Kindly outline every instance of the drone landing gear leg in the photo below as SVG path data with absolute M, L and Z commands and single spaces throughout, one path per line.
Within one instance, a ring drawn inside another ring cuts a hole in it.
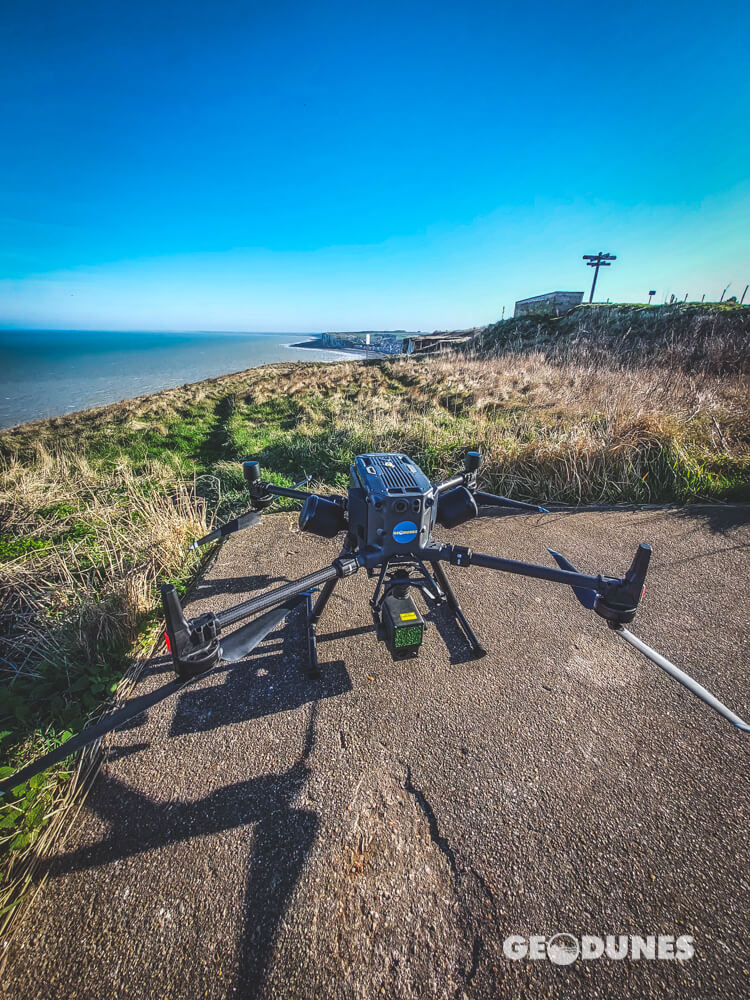
M 308 669 L 308 675 L 312 680 L 321 676 L 318 660 L 317 645 L 317 626 L 321 615 L 338 581 L 338 577 L 327 582 L 322 589 L 316 600 L 313 604 L 313 593 L 306 594 L 307 606 L 307 631 L 309 664 Z
M 466 618 L 454 591 L 440 563 L 434 562 L 433 567 L 434 575 L 440 587 L 445 594 L 448 605 L 468 640 L 472 652 L 476 659 L 486 655 L 487 650 L 481 643 Z

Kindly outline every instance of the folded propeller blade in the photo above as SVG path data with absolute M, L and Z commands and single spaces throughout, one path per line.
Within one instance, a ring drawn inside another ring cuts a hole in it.
M 236 518 L 213 530 L 190 545 L 191 550 L 214 541 L 231 533 L 251 527 L 260 522 L 260 514 L 250 511 Z
M 221 653 L 222 659 L 228 662 L 236 662 L 243 659 L 298 606 L 305 600 L 305 595 L 300 595 L 275 608 L 238 629 L 221 641 Z
M 614 633 L 623 639 L 685 687 L 693 694 L 733 725 L 745 733 L 750 733 L 750 726 L 729 709 L 713 695 L 692 678 L 654 650 L 637 637 L 622 626 L 613 627 Z
M 572 587 L 573 592 L 580 603 L 587 609 L 593 609 L 595 601 L 597 596 L 595 591 L 587 588 L 577 587 Z M 549 548 L 549 552 L 562 569 L 572 572 L 577 572 L 576 567 L 572 564 L 561 554 Z

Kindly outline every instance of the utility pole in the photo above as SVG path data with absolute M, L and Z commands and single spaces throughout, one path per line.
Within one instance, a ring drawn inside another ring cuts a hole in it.
M 616 260 L 616 256 L 608 253 L 604 253 L 600 251 L 597 255 L 583 255 L 583 259 L 587 262 L 587 266 L 594 267 L 594 276 L 589 300 L 589 304 L 593 301 L 593 297 L 598 277 L 598 271 L 601 266 L 611 266 L 610 262 Z

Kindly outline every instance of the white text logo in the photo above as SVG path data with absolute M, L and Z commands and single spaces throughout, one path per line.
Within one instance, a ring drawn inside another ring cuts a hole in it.
M 669 960 L 686 961 L 694 956 L 693 936 L 687 935 L 649 935 L 645 936 L 620 934 L 603 937 L 592 935 L 577 936 L 567 933 L 557 933 L 551 936 L 535 935 L 527 937 L 520 935 L 511 935 L 505 938 L 503 945 L 504 954 L 510 960 L 548 960 L 557 965 L 569 965 L 580 959 L 585 961 L 603 958 L 618 960 L 629 958 L 633 960 Z

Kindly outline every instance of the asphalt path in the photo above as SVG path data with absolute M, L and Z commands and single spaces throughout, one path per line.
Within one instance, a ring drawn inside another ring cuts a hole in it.
M 22 920 L 10 946 L 1 992 L 15 1000 L 202 998 L 727 997 L 750 996 L 748 902 L 749 740 L 611 634 L 566 588 L 486 570 L 447 568 L 456 590 L 489 654 L 474 661 L 459 630 L 444 610 L 433 611 L 422 652 L 414 660 L 394 662 L 373 633 L 368 601 L 374 585 L 363 571 L 339 583 L 320 625 L 322 680 L 308 680 L 300 610 L 245 661 L 209 677 L 108 739 L 106 759 L 73 834 L 47 865 L 49 880 Z M 547 563 L 546 545 L 558 549 L 585 572 L 623 573 L 641 540 L 654 546 L 647 593 L 633 630 L 749 719 L 748 594 L 749 508 L 489 516 L 456 529 L 449 538 L 476 550 Z M 299 534 L 292 515 L 268 514 L 259 526 L 229 539 L 194 594 L 189 613 L 226 608 L 246 595 L 325 566 L 337 553 L 337 543 Z M 559 966 L 545 957 L 509 959 L 502 949 L 508 935 L 549 937 L 559 931 L 574 935 L 690 935 L 695 945 L 691 960 L 593 958 Z M 169 664 L 157 657 L 135 691 L 141 695 L 170 679 Z

